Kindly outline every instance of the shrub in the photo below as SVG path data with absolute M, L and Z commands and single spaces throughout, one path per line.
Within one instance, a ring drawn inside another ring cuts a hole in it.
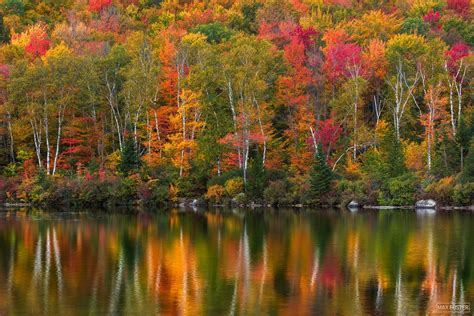
M 230 170 L 225 172 L 220 175 L 212 177 L 207 183 L 208 187 L 215 185 L 219 185 L 223 186 L 227 180 L 238 177 L 242 177 L 242 173 L 241 170 Z
M 343 207 L 353 200 L 355 200 L 361 203 L 365 203 L 368 201 L 369 197 L 368 189 L 369 185 L 365 180 L 360 180 L 352 181 L 345 179 L 343 179 L 337 182 L 337 192 L 339 196 L 339 202 Z
M 217 203 L 221 202 L 225 192 L 225 188 L 223 186 L 219 185 L 213 185 L 209 187 L 206 194 L 205 195 L 206 199 L 207 199 L 213 202 Z
M 239 204 L 244 204 L 248 202 L 247 196 L 243 192 L 238 194 L 233 198 L 233 201 Z
M 417 184 L 418 181 L 415 175 L 411 173 L 406 173 L 402 175 L 388 180 L 384 188 L 380 192 L 378 201 L 382 205 L 387 205 L 402 206 L 413 205 L 414 203 L 415 196 Z
M 471 182 L 463 184 L 459 184 L 454 187 L 453 195 L 453 199 L 456 204 L 463 205 L 472 205 L 474 202 L 474 182 Z
M 224 185 L 226 193 L 230 198 L 232 198 L 243 191 L 244 187 L 244 185 L 243 181 L 241 177 L 238 177 L 227 180 Z
M 156 180 L 152 180 L 147 182 L 139 184 L 137 187 L 137 195 L 140 200 L 145 204 L 150 205 L 165 205 L 168 201 L 168 187 L 165 185 L 159 184 Z
M 450 202 L 452 200 L 455 182 L 454 178 L 451 176 L 441 178 L 441 179 L 428 185 L 424 190 L 428 195 L 429 197 L 434 199 L 437 201 L 445 204 Z
M 291 204 L 291 198 L 288 193 L 289 193 L 289 185 L 287 181 L 281 180 L 277 180 L 275 181 L 271 181 L 267 187 L 264 191 L 264 196 L 265 202 L 274 205 L 278 205 Z

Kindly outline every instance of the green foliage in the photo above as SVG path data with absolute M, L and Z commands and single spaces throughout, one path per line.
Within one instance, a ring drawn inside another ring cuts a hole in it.
M 223 173 L 221 175 L 217 175 L 213 177 L 208 181 L 207 185 L 208 187 L 214 185 L 218 184 L 219 185 L 224 186 L 227 181 L 234 178 L 238 177 L 242 177 L 242 172 L 239 170 L 234 169 Z
M 255 157 L 250 160 L 249 165 L 250 165 L 247 176 L 247 184 L 245 189 L 245 193 L 247 194 L 249 198 L 254 199 L 263 197 L 263 192 L 265 188 L 266 182 L 266 171 L 263 164 L 262 156 L 258 150 Z
M 342 179 L 337 182 L 337 192 L 340 198 L 340 203 L 343 207 L 353 200 L 355 200 L 360 203 L 365 203 L 369 201 L 370 196 L 369 187 L 369 182 L 365 179 L 361 179 L 352 181 L 346 179 Z
M 418 181 L 417 177 L 411 173 L 405 173 L 405 174 L 392 178 L 388 180 L 384 189 L 379 192 L 379 197 L 378 202 L 382 205 L 405 206 L 409 206 L 414 204 L 415 200 L 415 194 L 417 189 Z
M 465 159 L 464 164 L 464 165 L 460 178 L 461 183 L 474 182 L 474 141 L 471 141 L 471 142 L 468 154 Z
M 470 183 L 458 184 L 454 187 L 453 198 L 454 202 L 459 205 L 472 205 L 474 202 L 474 182 L 468 182 Z
M 262 7 L 262 3 L 256 1 L 255 2 L 243 5 L 240 10 L 240 16 L 234 17 L 231 21 L 230 25 L 234 28 L 250 34 L 256 34 L 258 30 L 257 13 L 258 9 Z
M 444 20 L 442 27 L 445 34 L 443 37 L 447 43 L 451 45 L 461 41 L 472 47 L 474 44 L 474 24 L 467 21 L 459 17 L 454 16 L 450 16 Z
M 425 188 L 425 192 L 429 193 L 429 197 L 435 200 L 439 203 L 447 204 L 451 202 L 453 198 L 454 187 L 455 183 L 454 179 L 451 175 L 447 177 L 443 178 L 430 184 Z
M 293 202 L 291 197 L 289 193 L 290 191 L 289 185 L 288 181 L 284 180 L 277 180 L 275 181 L 270 181 L 268 185 L 265 189 L 263 195 L 265 202 L 274 205 L 288 205 Z
M 385 172 L 387 177 L 396 177 L 405 173 L 407 170 L 405 163 L 405 159 L 401 142 L 397 139 L 393 130 L 389 129 L 385 134 L 382 139 L 380 144 L 380 148 L 382 155 L 382 159 L 385 164 Z
M 409 17 L 403 21 L 401 28 L 401 32 L 409 34 L 413 34 L 426 35 L 429 29 L 429 26 L 423 21 L 421 17 Z
M 4 15 L 23 15 L 25 12 L 25 6 L 24 1 L 20 0 L 4 0 L 0 5 L 0 9 Z
M 0 44 L 7 43 L 10 41 L 10 32 L 8 28 L 4 25 L 3 15 L 0 14 Z
M 232 32 L 219 22 L 215 22 L 217 23 L 203 24 L 191 29 L 191 32 L 196 33 L 200 33 L 206 36 L 208 42 L 212 44 L 217 44 L 229 40 L 232 35 Z
M 334 176 L 332 171 L 329 167 L 327 163 L 320 150 L 319 151 L 315 158 L 310 174 L 310 195 L 312 200 L 317 204 L 323 202 L 325 194 L 331 190 L 331 181 L 333 180 Z

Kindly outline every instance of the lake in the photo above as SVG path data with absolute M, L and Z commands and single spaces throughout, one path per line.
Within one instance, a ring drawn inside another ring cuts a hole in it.
M 109 214 L 97 211 L 65 213 L 34 211 L 0 211 L 0 314 L 41 314 L 56 315 L 113 314 L 191 314 L 230 315 L 235 314 L 340 315 L 371 314 L 417 314 L 437 311 L 439 303 L 474 303 L 474 212 L 438 212 L 403 210 L 361 211 L 352 213 L 344 210 L 267 210 L 253 211 L 231 210 L 189 211 L 168 210 Z

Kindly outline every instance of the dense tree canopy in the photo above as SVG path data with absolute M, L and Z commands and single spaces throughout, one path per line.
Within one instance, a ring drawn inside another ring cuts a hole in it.
M 471 2 L 467 0 L 402 1 L 224 0 L 198 1 L 63 0 L 58 1 L 6 0 L 0 3 L 0 106 L 1 110 L 0 161 L 6 175 L 20 175 L 19 155 L 30 154 L 29 164 L 30 176 L 42 170 L 47 175 L 71 177 L 137 174 L 143 182 L 166 179 L 170 198 L 203 195 L 209 186 L 224 185 L 228 179 L 242 178 L 242 192 L 253 199 L 262 198 L 264 191 L 282 187 L 287 201 L 300 202 L 314 189 L 315 172 L 323 167 L 338 175 L 330 186 L 352 196 L 361 190 L 382 204 L 390 193 L 390 178 L 377 176 L 384 172 L 393 178 L 408 172 L 421 192 L 428 193 L 436 182 L 448 176 L 467 179 L 473 158 L 470 127 L 474 126 L 472 102 L 472 48 L 474 37 Z M 259 193 L 254 192 L 256 165 L 266 172 L 259 172 Z

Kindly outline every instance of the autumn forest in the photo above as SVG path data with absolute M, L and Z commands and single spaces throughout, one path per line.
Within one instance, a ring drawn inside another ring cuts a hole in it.
M 413 205 L 416 200 L 433 198 L 442 205 L 472 205 L 474 200 L 474 151 L 473 66 L 474 29 L 471 0 L 210 0 L 206 1 L 140 0 L 0 0 L 0 200 L 4 202 L 58 205 L 164 204 L 199 198 L 213 204 L 235 203 L 239 204 L 260 203 L 279 205 L 343 205 L 352 200 L 371 205 Z

